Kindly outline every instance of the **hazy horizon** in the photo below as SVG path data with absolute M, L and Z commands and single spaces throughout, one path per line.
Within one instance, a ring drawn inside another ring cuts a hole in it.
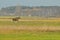
M 11 6 L 16 6 L 18 4 L 22 6 L 60 6 L 60 0 L 0 0 L 0 8 Z

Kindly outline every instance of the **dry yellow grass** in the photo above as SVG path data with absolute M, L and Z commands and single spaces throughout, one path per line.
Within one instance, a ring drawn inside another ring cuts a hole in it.
M 7 25 L 9 26 L 5 25 L 3 28 L 0 24 L 1 28 L 0 26 L 0 33 L 6 32 L 6 33 L 11 31 L 18 30 L 16 31 L 20 30 L 18 31 L 22 30 L 35 31 L 60 31 L 60 27 L 58 25 L 57 27 L 53 26 L 47 27 L 49 26 L 45 26 L 39 27 L 41 26 L 34 26 L 36 27 L 31 26 L 27 27 L 29 26 L 22 26 L 24 25 L 20 26 L 16 27 L 18 26 Z M 60 19 L 56 18 L 58 19 L 21 19 L 18 21 L 37 21 L 50 22 L 60 22 Z M 12 21 L 12 19 L 0 19 L 0 21 Z

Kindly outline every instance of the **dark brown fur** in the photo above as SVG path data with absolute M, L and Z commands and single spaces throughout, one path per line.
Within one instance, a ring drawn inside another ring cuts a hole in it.
M 13 21 L 19 21 L 20 17 L 16 17 L 11 20 Z

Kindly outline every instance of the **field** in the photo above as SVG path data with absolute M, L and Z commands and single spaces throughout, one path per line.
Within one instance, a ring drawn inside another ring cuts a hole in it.
M 0 21 L 0 40 L 60 40 L 60 19 L 42 19 L 36 18 L 38 19 L 34 18 L 35 19 L 31 18 L 33 19 L 29 18 L 31 19 L 25 18 L 23 18 L 18 21 L 19 22 L 14 22 L 10 19 L 2 19 L 2 17 L 0 17 L 1 18 Z M 4 18 L 4 17 L 3 16 L 3 18 Z M 5 16 L 5 18 L 6 18 L 6 17 Z

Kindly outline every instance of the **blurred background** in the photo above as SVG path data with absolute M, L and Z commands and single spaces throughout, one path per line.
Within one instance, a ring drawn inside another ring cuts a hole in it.
M 57 18 L 55 17 L 60 18 L 60 0 L 0 0 L 0 16 L 30 16 L 28 17 L 33 16 L 34 16 L 46 18 L 49 17 L 50 18 L 52 17 L 55 18 L 53 17 Z

